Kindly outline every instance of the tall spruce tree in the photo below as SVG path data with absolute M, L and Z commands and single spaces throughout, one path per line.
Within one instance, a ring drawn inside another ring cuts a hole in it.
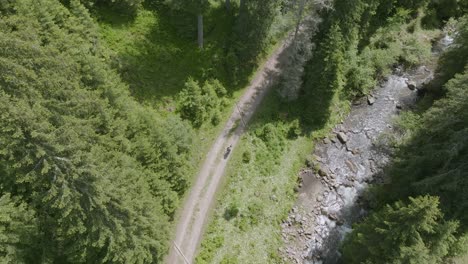
M 363 222 L 354 226 L 353 232 L 346 238 L 343 248 L 344 263 L 415 263 L 447 263 L 446 258 L 457 253 L 460 241 L 455 237 L 458 226 L 458 222 L 443 220 L 443 215 L 438 207 L 440 202 L 437 197 L 425 196 L 424 197 L 410 198 L 408 203 L 396 202 L 393 206 L 388 205 L 379 211 L 372 214 Z

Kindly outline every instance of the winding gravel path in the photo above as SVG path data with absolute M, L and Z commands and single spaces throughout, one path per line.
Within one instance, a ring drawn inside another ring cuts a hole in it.
M 268 90 L 277 79 L 280 71 L 278 68 L 280 56 L 290 42 L 288 37 L 277 49 L 264 64 L 254 77 L 243 95 L 234 107 L 231 115 L 221 133 L 216 140 L 207 155 L 199 173 L 186 199 L 179 217 L 179 221 L 176 229 L 175 238 L 172 243 L 169 254 L 166 259 L 166 263 L 171 264 L 184 263 L 182 264 L 192 263 L 203 234 L 203 230 L 208 218 L 210 210 L 215 199 L 215 195 L 225 171 L 226 166 L 231 154 L 225 159 L 224 157 L 227 146 L 232 145 L 232 152 L 234 150 L 250 119 Z M 243 121 L 239 120 L 242 112 Z

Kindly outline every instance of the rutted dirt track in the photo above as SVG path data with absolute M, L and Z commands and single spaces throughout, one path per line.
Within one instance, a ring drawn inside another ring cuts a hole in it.
M 277 79 L 279 72 L 278 68 L 280 55 L 290 42 L 288 38 L 270 57 L 256 74 L 243 95 L 234 107 L 231 115 L 221 133 L 216 140 L 208 153 L 197 177 L 183 206 L 183 210 L 180 214 L 179 222 L 176 229 L 175 238 L 172 242 L 169 254 L 165 262 L 169 264 L 188 263 L 192 263 L 194 258 L 203 233 L 203 229 L 209 215 L 209 211 L 214 201 L 216 192 L 224 174 L 227 163 L 231 155 L 226 158 L 223 157 L 228 146 L 232 144 L 232 151 L 234 150 L 250 119 L 263 98 L 267 91 Z

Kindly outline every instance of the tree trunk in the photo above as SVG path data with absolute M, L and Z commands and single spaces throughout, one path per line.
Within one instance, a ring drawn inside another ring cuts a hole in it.
M 226 0 L 225 2 L 226 10 L 229 12 L 231 8 L 230 0 Z
M 203 36 L 203 14 L 199 13 L 201 14 L 198 14 L 198 45 L 200 49 L 203 49 L 203 41 L 204 43 Z

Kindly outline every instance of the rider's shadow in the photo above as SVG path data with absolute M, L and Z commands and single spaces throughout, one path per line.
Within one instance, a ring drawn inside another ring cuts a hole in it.
M 231 148 L 228 148 L 225 153 L 224 156 L 224 160 L 225 158 L 226 160 L 229 155 L 231 151 Z

